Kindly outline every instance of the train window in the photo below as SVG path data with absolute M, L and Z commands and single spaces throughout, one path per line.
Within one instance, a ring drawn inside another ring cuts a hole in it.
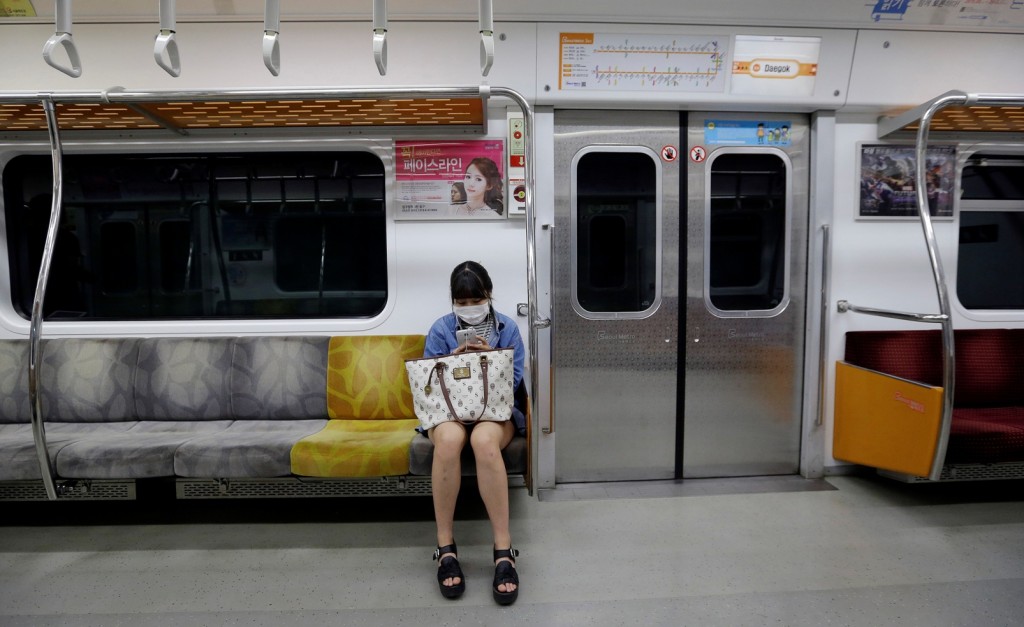
M 781 152 L 753 149 L 736 148 L 716 151 L 708 164 L 705 233 L 705 300 L 710 311 L 720 316 L 770 316 L 782 312 L 788 301 L 788 273 L 790 218 L 790 170 L 787 157 Z
M 1024 275 L 1024 157 L 990 154 L 975 154 L 965 164 L 961 177 L 960 221 L 957 272 L 957 298 L 966 309 L 1000 310 L 1024 310 L 1024 283 L 1019 278 Z
M 573 307 L 584 317 L 594 319 L 644 317 L 654 312 L 660 303 L 661 279 L 661 240 L 660 163 L 654 153 L 643 147 L 593 146 L 580 151 L 573 160 L 572 175 Z
M 66 155 L 62 214 L 44 306 L 44 319 L 128 319 L 369 317 L 382 311 L 387 299 L 387 258 L 384 163 L 369 152 L 326 152 L 142 155 Z M 50 211 L 51 167 L 49 156 L 21 155 L 6 163 L 2 178 L 10 260 L 12 304 L 24 318 L 30 314 Z

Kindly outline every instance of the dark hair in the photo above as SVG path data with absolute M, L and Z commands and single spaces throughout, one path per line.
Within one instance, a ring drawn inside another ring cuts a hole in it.
M 503 196 L 503 188 L 501 175 L 495 162 L 489 158 L 485 157 L 477 157 L 472 160 L 467 168 L 474 165 L 487 180 L 489 189 L 485 192 L 484 199 L 485 204 L 500 215 L 502 214 L 504 209 Z
M 493 287 L 492 282 L 485 268 L 479 263 L 472 261 L 465 261 L 456 266 L 451 275 L 450 282 L 451 297 L 453 301 L 461 299 L 475 299 L 490 298 Z
M 464 184 L 463 182 L 456 182 L 452 184 L 452 191 L 458 194 L 458 200 L 453 202 L 457 204 L 465 203 L 467 199 L 467 195 Z

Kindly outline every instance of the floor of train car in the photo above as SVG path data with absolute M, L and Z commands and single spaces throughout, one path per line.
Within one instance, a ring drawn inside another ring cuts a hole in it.
M 910 486 L 871 476 L 851 475 L 812 481 L 791 477 L 561 486 L 531 498 L 523 488 L 511 490 L 513 535 L 520 550 L 521 593 L 517 604 L 503 609 L 492 602 L 489 528 L 483 508 L 469 483 L 458 505 L 456 531 L 469 589 L 460 601 L 442 599 L 434 578 L 432 509 L 429 497 L 357 499 L 291 499 L 252 501 L 171 501 L 158 490 L 140 489 L 138 502 L 3 503 L 0 516 L 0 623 L 6 627 L 62 625 L 313 625 L 486 624 L 508 619 L 527 625 L 1013 625 L 1024 620 L 1024 481 Z

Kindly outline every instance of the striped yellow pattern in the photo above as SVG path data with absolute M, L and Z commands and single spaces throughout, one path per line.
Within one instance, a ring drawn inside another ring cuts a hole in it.
M 316 477 L 372 477 L 402 475 L 409 474 L 409 448 L 413 437 L 420 437 L 414 428 L 418 425 L 417 419 L 391 420 L 330 420 L 324 429 L 297 442 L 291 452 L 291 470 L 296 475 Z
M 423 357 L 425 339 L 424 335 L 403 335 L 399 336 L 337 336 L 331 338 L 328 358 L 327 391 L 328 416 L 332 419 L 373 420 L 391 420 L 415 418 L 412 395 L 408 383 L 404 360 Z

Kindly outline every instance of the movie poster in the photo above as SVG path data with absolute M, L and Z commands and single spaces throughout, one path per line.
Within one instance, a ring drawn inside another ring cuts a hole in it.
M 507 201 L 505 197 L 504 142 L 500 139 L 458 141 L 395 141 L 397 219 L 414 220 L 493 220 L 508 217 Z
M 859 178 L 860 185 L 859 218 L 917 218 L 916 147 L 908 145 L 861 144 L 860 149 Z M 956 153 L 954 145 L 929 146 L 926 156 L 927 197 L 930 216 L 934 218 L 949 218 L 953 217 Z

